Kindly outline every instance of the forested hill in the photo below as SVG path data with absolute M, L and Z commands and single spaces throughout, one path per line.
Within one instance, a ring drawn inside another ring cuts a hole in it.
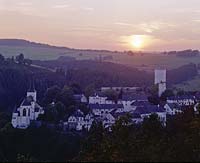
M 52 45 L 40 43 L 33 42 L 21 39 L 0 39 L 0 46 L 16 46 L 27 47 L 31 47 L 46 48 L 55 48 L 64 49 L 68 49 L 70 48 L 64 47 L 52 46 Z
M 60 59 L 48 61 L 38 61 L 40 60 L 33 61 L 33 63 L 41 66 L 53 69 L 58 68 L 60 68 L 62 72 L 63 71 L 71 72 L 72 70 L 77 73 L 73 73 L 73 76 L 70 75 L 71 73 L 69 75 L 70 79 L 75 81 L 79 81 L 83 84 L 88 84 L 83 82 L 91 82 L 95 80 L 97 80 L 99 84 L 98 83 L 97 87 L 102 85 L 107 86 L 135 86 L 133 85 L 142 86 L 148 86 L 153 84 L 154 76 L 153 72 L 151 73 L 147 73 L 144 71 L 139 71 L 139 70 L 135 68 L 131 68 L 123 65 L 107 62 L 103 62 L 87 60 L 82 61 L 74 60 L 68 57 L 65 57 L 65 59 Z M 169 70 L 167 72 L 167 85 L 169 86 L 189 80 L 193 78 L 198 74 L 197 69 L 197 65 L 192 63 L 191 64 L 187 64 L 175 69 Z M 86 79 L 87 80 L 82 80 L 82 79 Z
M 23 65 L 17 64 L 10 60 L 8 61 L 4 61 L 0 60 L 0 111 L 4 110 L 11 112 L 14 108 L 15 105 L 19 105 L 22 101 L 22 100 L 30 86 L 30 82 L 34 80 L 36 88 L 38 91 L 38 98 L 42 97 L 47 88 L 53 85 L 64 85 L 65 79 L 64 77 L 58 74 L 43 69 L 37 68 L 32 67 L 27 65 Z
M 34 64 L 49 68 L 54 69 L 62 73 L 66 73 L 67 77 L 68 80 L 72 82 L 76 82 L 82 86 L 83 87 L 88 86 L 86 85 L 94 84 L 96 88 L 98 88 L 104 86 L 148 86 L 153 84 L 153 75 L 148 73 L 144 71 L 141 71 L 135 68 L 131 68 L 123 65 L 107 62 L 103 62 L 87 60 L 77 61 L 79 60 L 74 60 L 68 59 L 70 60 L 62 59 L 64 60 L 57 59 L 59 60 L 43 61 L 33 61 L 33 65 Z

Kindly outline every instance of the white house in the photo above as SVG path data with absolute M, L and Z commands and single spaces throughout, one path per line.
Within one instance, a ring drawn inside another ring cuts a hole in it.
M 199 114 L 199 109 L 200 103 L 196 103 L 194 106 L 194 112 L 195 114 Z
M 92 111 L 94 115 L 101 116 L 105 114 L 107 114 L 113 111 L 114 110 L 123 110 L 123 105 L 121 104 L 89 104 L 89 107 Z
M 88 130 L 89 131 L 95 118 L 93 113 L 90 113 L 86 115 L 85 118 L 85 123 L 84 128 Z
M 107 97 L 103 95 L 100 95 L 96 94 L 92 96 L 89 96 L 89 104 L 106 104 Z
M 183 113 L 183 111 L 181 107 L 182 106 L 180 106 L 176 103 L 166 103 L 164 106 L 164 107 L 166 110 L 166 114 L 171 115 L 175 115 L 181 113 Z
M 137 107 L 135 111 L 132 113 L 137 114 L 141 116 L 141 123 L 147 116 L 147 119 L 150 115 L 154 114 L 157 114 L 159 119 L 165 127 L 166 123 L 166 112 L 164 108 L 157 105 L 147 105 L 145 106 Z
M 76 94 L 75 93 L 74 98 L 76 101 L 76 102 L 87 103 L 88 101 L 85 95 L 83 94 Z
M 108 90 L 113 90 L 117 92 L 123 91 L 124 92 L 135 92 L 139 89 L 141 88 L 139 87 L 101 87 L 101 91 L 104 92 Z
M 12 115 L 12 122 L 11 122 L 13 127 L 16 128 L 24 129 L 28 128 L 31 123 L 31 121 L 37 120 L 37 119 L 40 114 L 44 114 L 44 110 L 43 109 L 36 101 L 37 97 L 37 93 L 35 89 L 34 89 L 27 91 L 27 97 L 24 99 L 19 108 L 15 109 L 15 110 Z
M 109 113 L 108 114 L 104 114 L 101 118 L 103 125 L 105 128 L 110 128 L 114 123 L 115 125 L 115 119 L 113 115 Z
M 185 95 L 181 96 L 177 96 L 169 97 L 167 99 L 167 103 L 176 103 L 180 105 L 181 106 L 191 106 L 195 105 L 196 99 L 195 101 L 195 96 L 189 95 Z
M 69 129 L 76 129 L 78 131 L 82 130 L 85 124 L 84 117 L 83 111 L 82 113 L 80 110 L 78 110 L 68 118 L 68 125 Z
M 130 94 L 132 95 L 128 94 L 125 94 L 127 95 L 122 95 L 122 99 L 119 101 L 123 104 L 124 108 L 124 111 L 129 112 L 135 109 L 133 105 L 134 102 L 148 102 L 148 99 L 146 95 Z

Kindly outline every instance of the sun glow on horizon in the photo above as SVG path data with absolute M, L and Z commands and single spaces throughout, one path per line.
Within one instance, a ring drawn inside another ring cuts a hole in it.
M 130 42 L 133 47 L 137 49 L 141 49 L 144 45 L 144 43 L 145 41 L 143 36 L 141 35 L 133 35 Z
M 150 35 L 130 35 L 128 36 L 123 36 L 121 37 L 121 41 L 124 46 L 124 47 L 133 49 L 134 50 L 144 50 L 144 48 L 148 48 L 150 45 L 155 44 L 156 39 Z

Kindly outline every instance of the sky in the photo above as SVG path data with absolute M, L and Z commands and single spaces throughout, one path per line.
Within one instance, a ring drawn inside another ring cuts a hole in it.
M 75 48 L 88 49 L 127 50 L 161 51 L 190 49 L 200 49 L 200 0 L 0 0 L 0 38 L 14 38 L 25 39 L 33 41 Z

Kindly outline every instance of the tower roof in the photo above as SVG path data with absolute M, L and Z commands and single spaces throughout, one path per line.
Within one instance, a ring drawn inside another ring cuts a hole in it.
M 35 85 L 34 80 L 32 80 L 30 81 L 30 85 L 28 91 L 29 92 L 35 92 L 36 90 L 35 89 Z

